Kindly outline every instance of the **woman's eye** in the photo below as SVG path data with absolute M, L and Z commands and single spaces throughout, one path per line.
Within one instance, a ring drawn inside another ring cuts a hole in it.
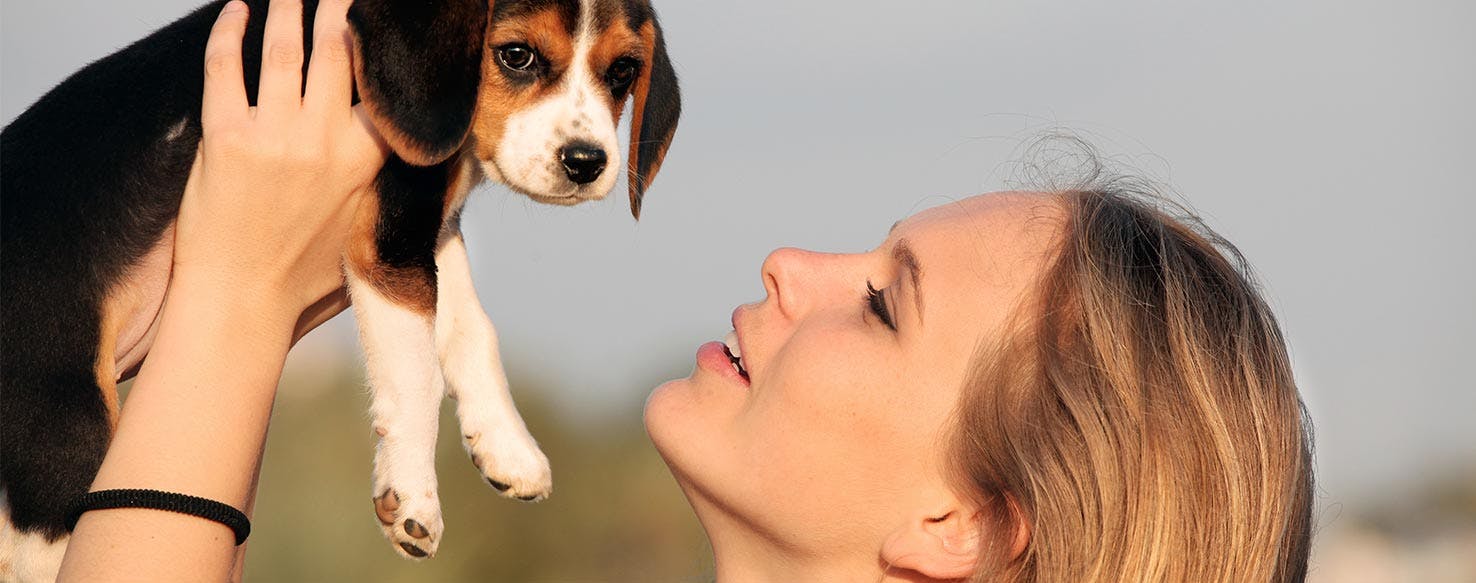
M 868 280 L 866 284 L 867 294 L 867 302 L 871 311 L 889 328 L 894 331 L 898 330 L 893 320 L 882 293 L 873 287 L 872 283 Z
M 633 59 L 626 57 L 615 60 L 607 70 L 605 77 L 607 83 L 615 93 L 620 94 L 635 80 L 638 70 L 638 63 Z
M 532 68 L 537 61 L 537 55 L 531 47 L 518 43 L 501 46 L 497 48 L 496 53 L 499 63 L 507 69 L 515 71 L 526 71 Z

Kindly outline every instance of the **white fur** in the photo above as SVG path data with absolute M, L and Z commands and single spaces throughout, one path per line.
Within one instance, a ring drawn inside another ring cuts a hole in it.
M 484 312 L 472 283 L 465 245 L 459 233 L 446 238 L 437 253 L 438 293 L 435 330 L 437 344 L 449 393 L 457 400 L 457 413 L 464 438 L 463 444 L 485 477 L 510 486 L 503 495 L 525 499 L 541 499 L 550 495 L 552 484 L 548 460 L 529 433 L 512 400 L 499 355 L 496 331 Z
M 372 497 L 379 497 L 391 488 L 398 496 L 400 504 L 393 523 L 380 526 L 401 553 L 414 558 L 397 545 L 409 542 L 433 556 L 444 528 L 438 496 L 434 461 L 440 401 L 444 393 L 442 376 L 436 353 L 433 323 L 428 316 L 416 313 L 389 300 L 348 269 L 347 282 L 360 333 L 371 390 L 371 421 L 380 438 L 375 453 Z M 421 539 L 412 538 L 405 530 L 405 519 L 412 519 L 424 526 L 431 535 Z
M 590 0 L 584 0 L 572 61 L 558 91 L 524 111 L 508 116 L 503 135 L 494 152 L 495 163 L 482 163 L 485 173 L 541 202 L 570 205 L 585 201 L 602 199 L 612 188 L 622 167 L 615 122 L 610 112 L 608 88 L 601 78 L 591 74 L 589 60 L 594 38 Z M 559 158 L 560 149 L 571 142 L 580 140 L 594 143 L 605 151 L 607 158 L 605 169 L 595 181 L 581 186 L 569 180 Z
M 47 542 L 42 535 L 34 533 L 20 533 L 11 523 L 8 496 L 0 490 L 0 583 L 50 583 L 55 581 L 67 544 L 68 537 L 64 537 L 54 542 Z

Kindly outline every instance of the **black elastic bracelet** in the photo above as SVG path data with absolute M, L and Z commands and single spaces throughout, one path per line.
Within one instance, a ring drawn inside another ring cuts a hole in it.
M 144 508 L 168 511 L 190 515 L 218 522 L 228 527 L 234 532 L 236 546 L 244 543 L 250 532 L 250 521 L 242 511 L 223 503 L 194 496 L 148 489 L 114 489 L 89 492 L 83 496 L 68 515 L 66 525 L 68 531 L 73 530 L 82 513 L 92 510 L 127 508 Z

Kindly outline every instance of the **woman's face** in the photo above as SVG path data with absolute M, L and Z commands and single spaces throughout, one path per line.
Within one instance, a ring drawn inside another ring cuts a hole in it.
M 994 193 L 940 206 L 900 221 L 876 250 L 854 254 L 829 254 L 782 248 L 767 257 L 760 271 L 767 297 L 736 309 L 732 318 L 746 379 L 730 361 L 721 342 L 702 346 L 692 376 L 663 384 L 652 393 L 646 407 L 647 431 L 692 503 L 717 547 L 733 532 L 750 532 L 804 553 L 837 548 L 876 548 L 889 529 L 951 493 L 943 465 L 946 431 L 971 360 L 981 341 L 995 336 L 1043 266 L 1055 233 L 1057 207 L 1048 196 Z

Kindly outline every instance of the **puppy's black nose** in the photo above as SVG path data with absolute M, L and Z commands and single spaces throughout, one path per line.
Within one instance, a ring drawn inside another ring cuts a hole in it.
M 560 150 L 560 159 L 570 180 L 578 184 L 588 184 L 597 179 L 605 167 L 607 159 L 605 152 L 597 146 L 586 142 L 574 142 Z

